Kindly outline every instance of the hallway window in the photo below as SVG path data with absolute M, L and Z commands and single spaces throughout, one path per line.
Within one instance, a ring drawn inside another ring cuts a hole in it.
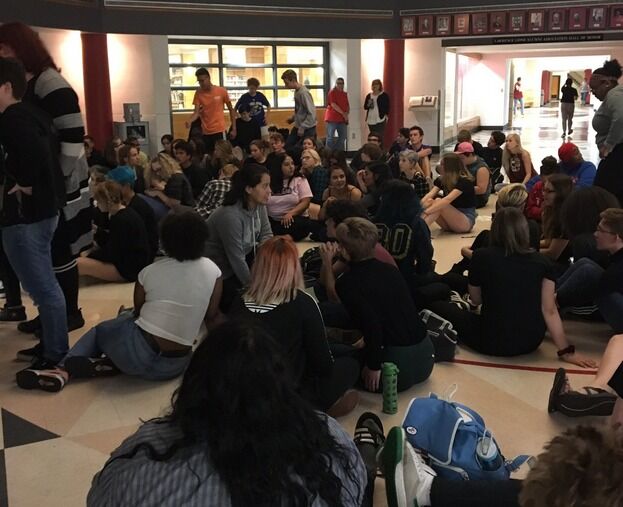
M 275 108 L 293 108 L 293 91 L 285 88 L 281 79 L 284 70 L 291 68 L 297 72 L 300 82 L 310 89 L 316 106 L 323 107 L 329 87 L 329 48 L 328 43 L 307 44 L 294 42 L 249 44 L 241 41 L 229 41 L 225 44 L 208 41 L 199 43 L 195 40 L 169 40 L 169 62 L 172 111 L 188 111 L 193 109 L 192 102 L 193 94 L 197 87 L 195 72 L 200 67 L 208 68 L 213 84 L 226 87 L 233 103 L 247 90 L 246 82 L 249 77 L 256 77 L 261 83 L 260 89 Z

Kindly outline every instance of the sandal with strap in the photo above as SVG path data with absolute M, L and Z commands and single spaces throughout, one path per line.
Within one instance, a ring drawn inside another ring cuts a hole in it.
M 589 386 L 585 386 L 579 391 L 569 391 L 558 395 L 556 402 L 556 407 L 558 411 L 570 417 L 591 416 L 608 416 L 612 414 L 617 397 L 605 390 L 600 388 Z

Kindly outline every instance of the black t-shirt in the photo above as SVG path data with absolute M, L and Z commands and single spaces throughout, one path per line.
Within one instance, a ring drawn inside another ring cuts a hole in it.
M 564 85 L 561 90 L 561 103 L 574 103 L 578 96 L 577 90 L 571 86 Z
M 501 168 L 502 164 L 502 157 L 503 151 L 501 147 L 493 148 L 485 147 L 487 148 L 483 148 L 482 158 L 483 158 L 489 167 L 489 168 L 493 170 Z
M 243 319 L 249 319 L 262 325 L 272 336 L 281 347 L 288 367 L 295 384 L 299 389 L 310 379 L 330 376 L 333 368 L 333 360 L 331 355 L 321 314 L 318 306 L 311 296 L 302 291 L 298 291 L 293 301 L 279 305 L 260 305 L 243 302 L 241 298 L 236 298 L 230 313 L 232 318 Z
M 538 347 L 543 339 L 546 328 L 542 313 L 541 304 L 542 281 L 547 278 L 555 282 L 554 263 L 541 254 L 535 253 L 506 256 L 504 251 L 497 247 L 486 247 L 474 251 L 469 272 L 469 284 L 482 289 L 482 331 L 489 344 L 488 348 L 493 355 L 508 356 L 530 353 Z
M 236 119 L 236 128 L 237 132 L 236 137 L 232 142 L 234 146 L 238 146 L 246 152 L 249 152 L 249 146 L 251 142 L 262 138 L 261 133 L 260 126 L 253 118 L 249 121 L 245 121 L 240 118 Z
M 181 205 L 188 206 L 193 206 L 194 208 L 195 202 L 192 193 L 191 187 L 189 182 L 183 173 L 174 173 L 167 182 L 163 193 L 168 197 L 174 199 L 179 200 Z
M 405 346 L 417 344 L 426 337 L 426 327 L 420 319 L 408 287 L 400 272 L 394 267 L 375 259 L 371 259 L 358 262 L 350 263 L 350 270 L 336 280 L 336 292 L 357 328 L 362 331 L 366 342 L 364 353 L 366 365 L 371 369 L 380 370 L 382 358 L 382 346 Z
M 153 260 L 158 250 L 159 244 L 158 228 L 154 211 L 152 207 L 142 198 L 137 194 L 135 194 L 128 204 L 128 207 L 134 210 L 140 217 L 143 220 L 147 234 L 148 241 Z
M 598 289 L 600 295 L 604 295 L 614 293 L 623 293 L 623 249 L 610 256 L 610 264 L 602 276 Z
M 210 179 L 210 174 L 207 169 L 201 167 L 193 163 L 188 168 L 182 168 L 184 175 L 190 184 L 193 198 L 197 199 L 203 190 L 206 184 Z
M 458 190 L 462 192 L 460 196 L 455 199 L 451 204 L 456 208 L 463 209 L 476 208 L 476 200 L 474 183 L 475 182 L 467 178 L 459 178 L 455 187 Z M 434 185 L 438 188 L 442 188 L 446 197 L 452 190 L 446 189 L 443 185 L 440 177 L 435 180 Z

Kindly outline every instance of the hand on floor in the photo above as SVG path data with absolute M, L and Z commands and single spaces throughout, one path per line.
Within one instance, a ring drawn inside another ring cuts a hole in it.
M 598 368 L 599 364 L 595 361 L 582 355 L 578 353 L 571 354 L 567 354 L 562 356 L 562 360 L 571 364 L 579 366 L 583 368 Z

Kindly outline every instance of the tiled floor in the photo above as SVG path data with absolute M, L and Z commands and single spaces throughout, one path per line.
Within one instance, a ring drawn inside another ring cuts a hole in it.
M 39 505 L 70 507 L 83 505 L 93 475 L 102 466 L 111 450 L 143 420 L 156 416 L 166 409 L 177 382 L 154 383 L 121 376 L 87 382 L 74 382 L 59 394 L 22 391 L 14 385 L 14 373 L 24 365 L 13 361 L 16 351 L 32 345 L 32 338 L 16 332 L 13 324 L 0 324 L 0 507 L 28 507 Z M 522 453 L 538 453 L 546 441 L 573 422 L 558 415 L 551 416 L 546 413 L 547 397 L 553 376 L 552 372 L 530 371 L 463 364 L 443 364 L 436 366 L 430 380 L 399 395 L 399 414 L 392 416 L 380 415 L 387 428 L 399 423 L 410 398 L 427 395 L 431 391 L 442 393 L 454 382 L 459 386 L 455 398 L 479 411 L 492 429 L 506 456 Z M 537 161 L 547 154 L 555 154 L 561 140 L 555 109 L 526 110 L 526 117 L 517 121 L 525 146 Z M 132 288 L 130 284 L 85 285 L 80 292 L 80 301 L 88 327 L 115 314 L 120 304 L 131 304 Z M 471 242 L 471 237 L 490 224 L 492 205 L 480 213 L 474 233 L 466 235 L 445 234 L 435 228 L 433 232 L 438 271 L 445 271 L 458 259 L 460 246 Z M 565 327 L 570 339 L 591 356 L 598 359 L 611 333 L 605 325 L 566 321 Z M 524 357 L 494 361 L 505 365 L 528 365 L 552 368 L 559 366 L 553 345 L 547 340 L 536 353 Z M 589 110 L 578 112 L 575 140 L 588 159 L 596 161 L 591 134 L 587 144 Z M 364 410 L 381 411 L 381 396 L 362 392 L 362 402 L 353 414 L 339 421 L 351 432 L 358 417 Z M 458 359 L 494 362 L 465 349 L 460 349 Z M 385 505 L 383 484 L 377 480 L 376 505 Z M 584 385 L 590 376 L 578 375 L 572 378 L 573 385 Z M 485 143 L 489 133 L 479 133 L 475 138 Z M 72 343 L 80 336 L 80 330 L 71 334 Z M 311 245 L 301 244 L 301 250 Z

